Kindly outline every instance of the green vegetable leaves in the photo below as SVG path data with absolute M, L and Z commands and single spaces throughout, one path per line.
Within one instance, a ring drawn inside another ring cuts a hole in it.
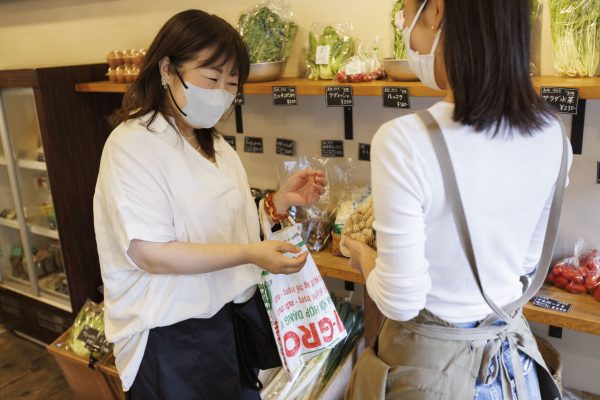
M 407 59 L 406 50 L 407 52 L 403 39 L 402 26 L 398 26 L 399 22 L 398 13 L 402 11 L 404 2 L 404 0 L 396 0 L 395 4 L 392 11 L 391 18 L 391 23 L 394 34 L 394 55 L 396 59 Z
M 355 47 L 355 42 L 352 37 L 343 35 L 334 26 L 327 26 L 319 37 L 312 30 L 309 34 L 309 42 L 307 58 L 308 72 L 308 78 L 316 80 L 321 79 L 328 80 L 333 78 L 340 68 L 350 57 L 354 55 Z
M 549 0 L 551 23 L 552 41 L 554 52 L 554 61 L 556 72 L 561 75 L 572 77 L 591 77 L 595 75 L 598 66 L 599 54 L 600 14 L 600 0 Z
M 267 6 L 260 6 L 252 11 L 242 14 L 239 19 L 238 25 L 238 29 L 246 45 L 249 55 L 251 63 L 272 62 L 283 61 L 287 59 L 291 50 L 297 31 L 298 27 L 293 21 L 284 18 L 274 10 Z

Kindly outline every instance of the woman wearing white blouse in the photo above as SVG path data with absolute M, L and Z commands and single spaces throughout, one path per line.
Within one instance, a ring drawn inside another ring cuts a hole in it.
M 520 277 L 533 273 L 539 261 L 551 203 L 563 153 L 563 137 L 560 124 L 534 91 L 529 77 L 529 0 L 406 0 L 404 4 L 404 35 L 410 67 L 428 87 L 446 90 L 447 96 L 427 110 L 439 125 L 448 148 L 469 227 L 483 286 L 489 297 L 502 308 L 521 296 L 523 287 Z M 397 332 L 410 332 L 394 321 L 416 321 L 456 328 L 473 328 L 493 312 L 479 290 L 460 239 L 450 197 L 425 123 L 419 116 L 412 114 L 385 123 L 375 135 L 372 144 L 372 183 L 377 252 L 362 243 L 348 239 L 344 242 L 352 253 L 351 263 L 364 274 L 369 295 L 388 319 L 380 334 L 379 357 L 394 367 L 397 354 L 412 354 L 422 368 L 429 360 L 426 352 Z M 415 398 L 474 398 L 446 391 L 439 397 L 433 385 L 419 381 L 418 375 L 410 375 L 404 388 L 402 370 L 386 390 L 389 398 L 402 398 L 403 389 Z M 473 393 L 476 399 L 503 398 L 504 377 L 514 382 L 514 370 L 509 369 L 505 377 L 496 363 L 489 367 L 499 378 L 481 375 L 465 393 Z M 535 369 L 528 356 L 520 351 L 529 399 L 541 398 Z M 436 384 L 440 384 L 454 356 L 437 353 L 437 360 L 447 360 L 447 365 L 428 377 L 441 374 Z M 462 380 L 469 383 L 472 375 L 464 371 Z M 396 327 L 394 343 L 388 334 Z M 358 398 L 376 398 L 363 392 Z M 418 342 L 417 333 L 409 336 Z
M 241 384 L 232 317 L 232 304 L 245 302 L 253 296 L 262 268 L 273 273 L 294 273 L 303 267 L 307 254 L 289 258 L 282 254 L 299 252 L 294 246 L 281 242 L 260 240 L 258 215 L 245 172 L 237 154 L 213 128 L 230 105 L 248 75 L 249 61 L 245 45 L 236 30 L 219 17 L 195 9 L 176 14 L 162 28 L 150 46 L 138 78 L 125 96 L 123 106 L 112 118 L 116 127 L 108 139 L 103 152 L 94 201 L 95 228 L 105 292 L 106 336 L 114 345 L 117 366 L 124 388 L 132 399 L 258 399 L 258 391 Z M 273 223 L 292 205 L 306 205 L 318 199 L 326 183 L 322 172 L 304 171 L 292 176 L 266 203 Z

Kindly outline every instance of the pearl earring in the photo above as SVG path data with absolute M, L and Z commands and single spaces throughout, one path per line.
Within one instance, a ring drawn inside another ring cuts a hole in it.
M 161 77 L 161 84 L 164 90 L 165 89 L 167 88 L 167 84 L 165 78 L 163 77 Z

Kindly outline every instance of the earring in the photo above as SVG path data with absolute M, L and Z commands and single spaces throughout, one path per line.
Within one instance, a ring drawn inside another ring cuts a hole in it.
M 163 89 L 166 89 L 167 88 L 167 84 L 165 78 L 163 77 L 161 77 L 161 85 Z

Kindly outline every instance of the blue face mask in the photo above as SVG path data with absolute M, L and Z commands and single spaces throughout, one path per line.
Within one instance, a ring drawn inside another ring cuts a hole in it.
M 442 90 L 438 85 L 435 78 L 435 54 L 441 35 L 441 30 L 437 32 L 436 36 L 433 43 L 430 54 L 422 55 L 412 49 L 410 45 L 410 36 L 428 1 L 424 1 L 424 2 L 418 11 L 413 21 L 409 27 L 403 30 L 403 38 L 407 51 L 407 57 L 410 69 L 420 80 L 424 85 L 436 90 Z

